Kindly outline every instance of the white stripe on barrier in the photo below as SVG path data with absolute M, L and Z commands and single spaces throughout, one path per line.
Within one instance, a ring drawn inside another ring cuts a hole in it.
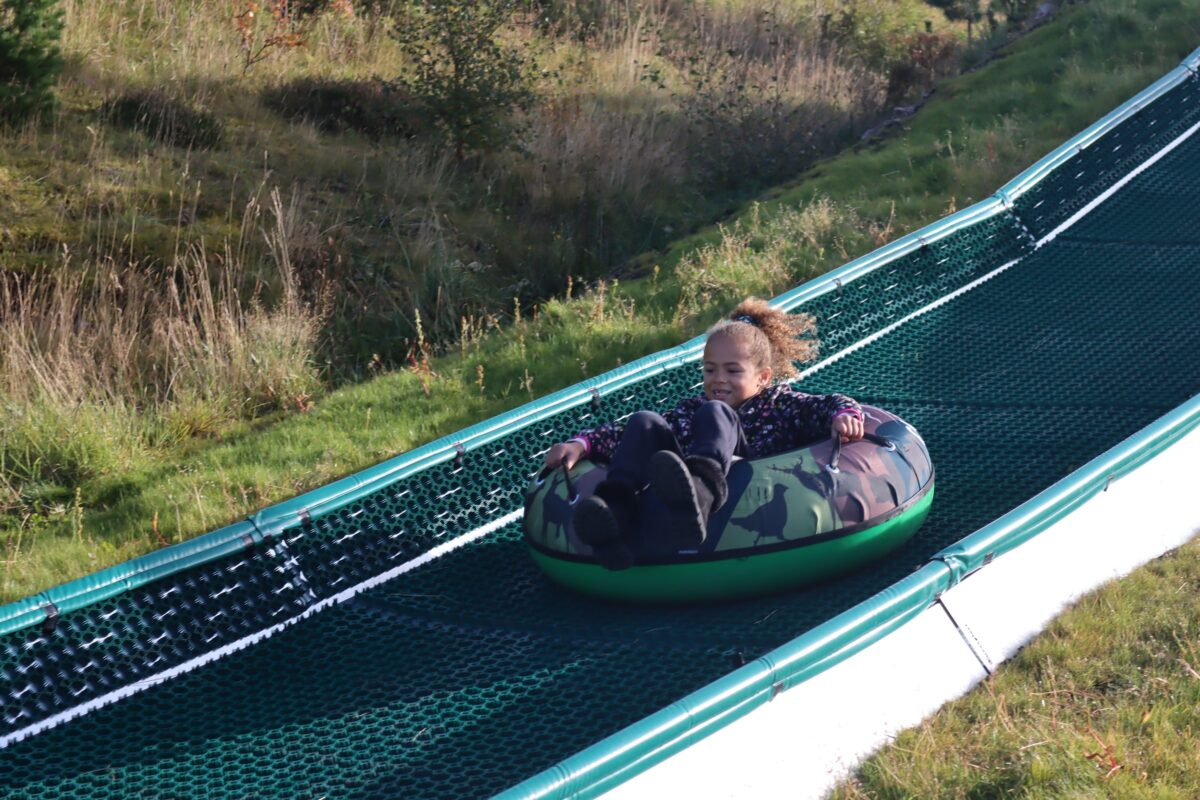
M 862 349 L 887 335 L 911 321 L 949 303 L 960 296 L 974 289 L 1002 273 L 1018 263 L 1021 259 L 1014 259 L 952 292 L 947 294 L 877 331 L 800 372 L 792 382 L 797 382 Z
M 1155 154 L 1084 206 L 1038 241 L 1036 246 L 1040 247 L 1050 242 L 1062 232 L 1073 225 L 1143 172 L 1163 158 L 1196 132 L 1200 127 L 1199 121 L 1169 144 Z
M 34 735 L 190 671 L 266 639 L 299 621 L 416 568 L 505 526 L 523 517 L 523 509 L 518 509 L 481 527 L 439 545 L 422 554 L 391 569 L 310 606 L 298 614 L 282 622 L 228 644 L 159 673 L 116 690 L 38 722 L 0 737 L 0 748 Z

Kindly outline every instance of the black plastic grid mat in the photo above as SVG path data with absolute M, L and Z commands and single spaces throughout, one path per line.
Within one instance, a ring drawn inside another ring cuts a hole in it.
M 1015 201 L 1017 215 L 1037 239 L 1042 238 L 1188 129 L 1200 119 L 1200 77 L 1193 75 L 1092 143 Z
M 146 673 L 180 665 L 285 620 L 312 605 L 384 573 L 519 506 L 527 478 L 539 465 L 542 450 L 602 418 L 617 418 L 643 408 L 664 409 L 696 391 L 701 377 L 694 361 L 651 376 L 591 404 L 566 410 L 504 435 L 489 444 L 396 481 L 357 502 L 295 526 L 257 552 L 233 556 L 59 618 L 53 634 L 33 629 L 0 638 L 0 676 L 14 676 L 1 693 L 0 736 L 103 696 Z M 1009 215 L 998 215 L 945 237 L 804 306 L 818 318 L 826 354 L 880 330 L 930 300 L 957 289 L 1031 249 L 1026 235 Z

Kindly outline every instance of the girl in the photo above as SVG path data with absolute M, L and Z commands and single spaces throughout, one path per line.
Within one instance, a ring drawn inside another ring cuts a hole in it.
M 583 456 L 609 460 L 608 478 L 574 508 L 575 531 L 584 542 L 601 551 L 623 542 L 637 519 L 639 495 L 648 488 L 680 516 L 676 532 L 680 549 L 699 546 L 705 539 L 707 517 L 724 505 L 728 492 L 726 478 L 733 457 L 763 457 L 807 444 L 834 433 L 847 443 L 863 436 L 862 410 L 854 399 L 838 394 L 810 395 L 773 381 L 796 376 L 795 361 L 809 358 L 817 348 L 815 340 L 796 338 L 813 330 L 812 317 L 788 314 L 757 298 L 748 298 L 709 330 L 703 357 L 704 395 L 684 400 L 664 415 L 648 411 L 635 412 L 624 425 L 611 423 L 583 431 L 569 441 L 554 445 L 545 455 L 545 466 L 570 468 Z

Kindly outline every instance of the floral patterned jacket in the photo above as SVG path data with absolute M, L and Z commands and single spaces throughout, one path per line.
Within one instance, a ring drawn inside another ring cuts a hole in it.
M 861 409 L 855 400 L 840 394 L 814 395 L 798 391 L 785 384 L 777 384 L 766 388 L 743 403 L 737 410 L 751 457 L 763 457 L 806 445 L 830 435 L 833 418 L 843 413 L 861 416 Z M 589 455 L 610 460 L 624 430 L 622 423 L 608 423 L 582 431 L 575 437 L 586 444 Z M 707 400 L 703 395 L 684 400 L 663 415 L 671 426 L 682 449 L 686 452 L 692 444 L 692 422 L 695 412 Z

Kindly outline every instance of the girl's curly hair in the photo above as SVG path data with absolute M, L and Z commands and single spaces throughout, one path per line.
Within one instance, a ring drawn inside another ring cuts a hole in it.
M 818 347 L 815 335 L 815 321 L 811 315 L 789 313 L 773 307 L 766 300 L 750 297 L 738 304 L 728 316 L 711 327 L 708 332 L 709 339 L 715 336 L 727 336 L 746 347 L 755 366 L 761 369 L 770 366 L 774 380 L 790 380 L 798 374 L 797 361 L 808 361 L 815 357 Z

